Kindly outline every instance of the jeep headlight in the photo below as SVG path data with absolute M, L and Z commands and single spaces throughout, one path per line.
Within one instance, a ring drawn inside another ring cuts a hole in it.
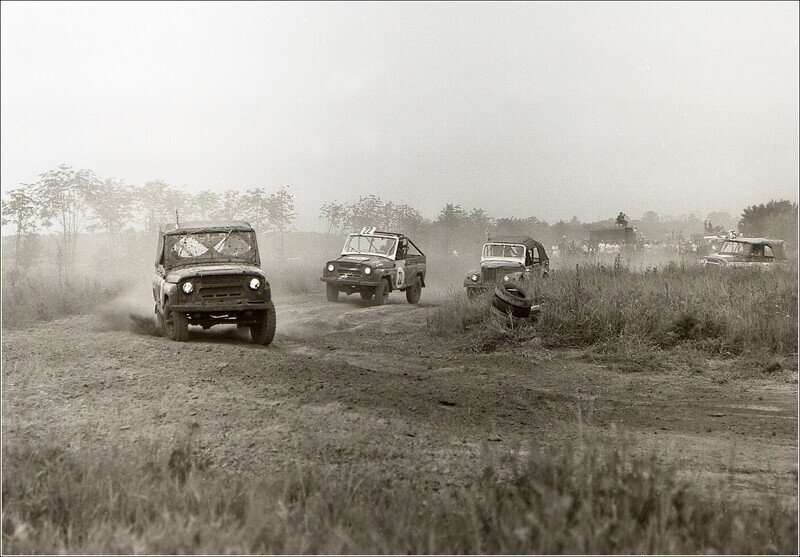
M 470 278 L 473 282 L 477 282 L 479 278 L 477 274 L 472 274 Z
M 333 272 L 335 268 L 333 264 L 334 263 L 329 263 L 326 268 L 328 272 Z
M 260 287 L 261 283 L 260 279 L 256 278 L 252 278 L 249 282 L 249 288 L 252 290 L 258 290 Z
M 504 282 L 508 282 L 510 279 L 509 275 L 504 275 L 503 280 Z
M 186 294 L 190 294 L 193 292 L 194 288 L 192 283 L 188 281 L 182 284 L 182 291 Z
M 373 272 L 372 271 L 371 267 L 365 267 L 364 272 L 365 275 L 369 275 Z

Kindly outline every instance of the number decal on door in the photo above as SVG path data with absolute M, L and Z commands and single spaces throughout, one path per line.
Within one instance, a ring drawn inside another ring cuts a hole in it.
M 398 267 L 397 269 L 396 284 L 397 288 L 401 288 L 405 286 L 404 285 L 405 272 L 403 267 Z

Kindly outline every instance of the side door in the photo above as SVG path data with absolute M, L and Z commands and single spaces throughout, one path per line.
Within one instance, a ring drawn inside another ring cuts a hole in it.
M 526 249 L 525 256 L 525 268 L 523 274 L 523 279 L 527 280 L 531 278 L 534 267 L 534 262 L 533 249 Z
M 775 256 L 773 248 L 768 244 L 763 244 L 763 250 L 761 254 L 762 255 L 761 259 L 763 264 L 767 266 L 771 265 L 775 263 Z
M 394 274 L 394 283 L 393 287 L 396 289 L 404 289 L 409 283 L 408 267 L 407 263 L 408 241 L 406 238 L 399 238 L 398 245 L 395 255 L 395 260 L 394 264 L 395 268 Z
M 422 275 L 424 281 L 426 259 L 424 254 L 410 240 L 406 239 L 408 247 L 406 253 L 406 265 L 407 281 L 408 285 L 413 284 L 414 277 L 418 275 Z
M 152 283 L 153 297 L 156 304 L 156 313 L 160 310 L 161 301 L 163 300 L 163 289 L 165 281 L 164 254 L 164 239 L 161 235 L 159 239 L 153 279 Z

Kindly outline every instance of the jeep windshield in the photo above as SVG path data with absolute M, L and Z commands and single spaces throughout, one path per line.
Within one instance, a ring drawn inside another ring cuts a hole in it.
M 746 255 L 750 253 L 753 247 L 750 244 L 742 242 L 738 242 L 726 241 L 723 245 L 718 254 L 729 255 Z
M 367 255 L 374 255 L 389 258 L 394 257 L 397 239 L 392 237 L 354 234 L 350 234 L 341 255 L 354 255 L 358 254 Z
M 482 260 L 495 259 L 512 259 L 524 263 L 525 257 L 525 246 L 517 244 L 488 243 L 484 245 L 482 255 Z
M 182 234 L 173 234 L 165 236 L 165 260 L 168 267 L 205 263 L 242 263 L 253 264 L 257 261 L 256 256 L 256 240 L 253 232 L 249 231 L 231 231 L 197 232 Z

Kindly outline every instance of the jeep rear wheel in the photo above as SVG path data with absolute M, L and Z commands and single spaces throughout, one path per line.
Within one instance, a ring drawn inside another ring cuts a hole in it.
M 260 323 L 250 326 L 250 335 L 253 343 L 266 346 L 270 344 L 274 338 L 276 329 L 276 318 L 274 306 L 272 302 L 268 302 L 267 307 Z
M 362 291 L 361 290 L 360 295 L 363 300 L 370 300 L 374 297 L 374 292 L 368 292 Z
M 180 342 L 184 342 L 188 340 L 188 319 L 185 313 L 181 312 L 173 312 L 171 309 L 171 303 L 166 303 L 164 310 L 164 315 L 162 319 L 163 325 L 163 332 L 166 337 L 172 340 Z
M 388 301 L 388 297 L 390 289 L 390 285 L 387 279 L 381 279 L 377 287 L 376 287 L 374 295 L 377 305 L 385 305 Z
M 326 297 L 329 302 L 338 302 L 339 292 L 335 285 L 328 283 L 326 286 Z
M 411 304 L 415 304 L 419 302 L 420 297 L 422 288 L 420 279 L 417 277 L 412 285 L 406 289 L 406 294 L 407 302 Z

